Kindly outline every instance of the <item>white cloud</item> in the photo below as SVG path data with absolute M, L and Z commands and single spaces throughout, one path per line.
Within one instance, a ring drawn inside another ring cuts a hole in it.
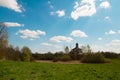
M 48 1 L 48 3 L 51 9 L 55 8 L 54 7 L 51 2 L 52 1 Z
M 53 46 L 57 49 L 62 49 L 62 46 L 60 45 L 55 45 Z
M 65 16 L 65 11 L 63 10 L 58 10 L 55 12 L 50 12 L 50 15 L 58 15 L 58 17 L 62 17 Z
M 24 26 L 24 24 L 20 24 L 16 22 L 3 22 L 2 24 L 8 27 L 17 27 Z
M 106 45 L 108 46 L 120 46 L 120 40 L 112 40 L 111 42 Z
M 101 51 L 105 51 L 104 48 L 103 44 L 102 46 L 100 45 L 91 45 L 91 49 L 96 52 Z M 105 47 L 105 49 L 106 49 L 106 48 Z
M 101 36 L 100 38 L 99 36 L 98 40 L 102 40 Z
M 71 12 L 71 18 L 75 20 L 76 20 L 80 17 L 91 16 L 95 14 L 96 12 L 95 1 L 93 0 L 82 0 L 80 4 L 77 2 L 75 2 L 74 10 Z
M 53 49 L 61 49 L 62 47 L 62 45 L 57 44 L 53 44 L 44 42 L 42 43 L 41 44 L 41 45 L 46 46 Z
M 79 3 L 77 2 L 75 2 L 74 10 L 75 9 L 78 7 L 79 7 Z
M 113 40 L 110 42 L 105 44 L 105 43 L 101 45 L 92 45 L 91 47 L 93 51 L 104 51 L 115 52 L 120 53 L 120 40 Z
M 55 36 L 49 39 L 54 42 L 60 42 L 64 41 L 67 42 L 71 42 L 73 39 L 71 37 L 61 36 Z
M 0 0 L 0 6 L 5 7 L 9 9 L 14 10 L 16 12 L 20 12 L 21 13 L 23 9 L 22 10 L 22 6 L 17 3 L 17 0 Z
M 73 31 L 72 31 L 70 35 L 74 36 L 75 37 L 88 37 L 85 32 L 84 32 L 80 30 L 75 30 Z
M 41 45 L 48 46 L 49 47 L 53 45 L 49 43 L 48 43 L 41 43 Z
M 24 39 L 28 39 L 32 40 L 38 38 L 39 38 L 40 35 L 46 35 L 46 33 L 45 32 L 40 30 L 35 30 L 37 31 L 33 30 L 26 29 L 24 30 L 19 30 L 16 34 L 17 36 L 20 32 L 21 36 L 20 37 Z
M 112 40 L 110 43 L 106 44 L 106 47 L 108 47 L 108 50 L 114 52 L 112 51 L 116 52 L 119 52 L 120 54 L 120 40 Z
M 103 19 L 110 21 L 111 20 L 109 16 L 107 16 Z
M 65 16 L 65 11 L 63 10 L 59 10 L 57 11 L 56 12 L 59 17 Z
M 100 6 L 102 8 L 106 9 L 110 8 L 110 3 L 107 1 L 105 1 L 101 3 Z
M 105 34 L 109 35 L 116 34 L 116 32 L 112 30 L 108 31 L 110 32 L 105 32 Z
M 120 30 L 118 30 L 118 34 L 120 34 Z
M 51 44 L 51 46 L 47 45 L 49 46 L 45 45 L 41 46 L 41 49 L 39 49 L 33 52 L 36 52 L 45 53 L 50 52 L 55 53 L 63 50 L 63 45 L 59 44 L 53 44 L 49 43 L 47 44 Z M 42 45 L 42 44 L 41 43 L 41 45 Z

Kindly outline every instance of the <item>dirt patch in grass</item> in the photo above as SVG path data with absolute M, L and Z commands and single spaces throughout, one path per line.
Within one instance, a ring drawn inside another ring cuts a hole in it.
M 81 62 L 77 60 L 73 61 L 65 61 L 67 62 L 60 61 L 54 62 L 50 60 L 38 60 L 34 61 L 37 62 L 50 63 L 54 63 L 67 64 L 81 64 Z

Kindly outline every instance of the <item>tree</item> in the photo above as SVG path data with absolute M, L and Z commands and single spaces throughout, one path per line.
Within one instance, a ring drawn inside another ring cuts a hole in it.
M 0 59 L 4 60 L 5 58 L 6 53 L 6 49 L 8 46 L 8 40 L 7 29 L 4 23 L 0 22 Z
M 67 45 L 65 48 L 65 53 L 68 54 L 69 52 L 69 47 Z
M 28 47 L 24 46 L 21 51 L 22 51 L 22 61 L 30 61 L 31 57 L 31 51 Z
M 16 61 L 20 60 L 20 58 L 21 52 L 17 50 L 11 45 L 8 47 L 3 49 L 5 50 L 1 52 L 3 53 L 4 51 L 4 58 L 3 59 L 7 60 L 11 60 Z
M 7 28 L 4 23 L 0 22 L 0 47 L 7 47 L 8 45 L 8 37 Z
M 91 53 L 92 50 L 91 49 L 89 45 L 83 45 L 85 46 L 81 46 L 81 48 L 84 54 L 85 53 Z

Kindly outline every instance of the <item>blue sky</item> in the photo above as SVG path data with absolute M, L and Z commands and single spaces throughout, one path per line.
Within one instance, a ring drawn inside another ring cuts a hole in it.
M 9 39 L 9 44 L 11 44 L 14 46 L 19 46 L 20 48 L 24 46 L 28 46 L 33 52 L 38 52 L 42 53 L 50 51 L 50 52 L 63 51 L 65 47 L 66 46 L 67 46 L 71 49 L 73 48 L 76 42 L 78 42 L 80 46 L 89 44 L 91 47 L 93 51 L 109 51 L 120 52 L 120 15 L 119 17 L 120 12 L 120 8 L 119 1 L 117 0 L 36 0 L 0 0 L 0 22 L 2 22 L 8 27 Z

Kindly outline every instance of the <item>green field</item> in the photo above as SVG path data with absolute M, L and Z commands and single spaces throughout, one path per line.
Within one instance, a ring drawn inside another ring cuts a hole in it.
M 0 80 L 120 80 L 120 60 L 112 60 L 112 63 L 100 64 L 66 64 L 52 63 L 36 62 L 16 62 L 8 61 L 0 62 Z

